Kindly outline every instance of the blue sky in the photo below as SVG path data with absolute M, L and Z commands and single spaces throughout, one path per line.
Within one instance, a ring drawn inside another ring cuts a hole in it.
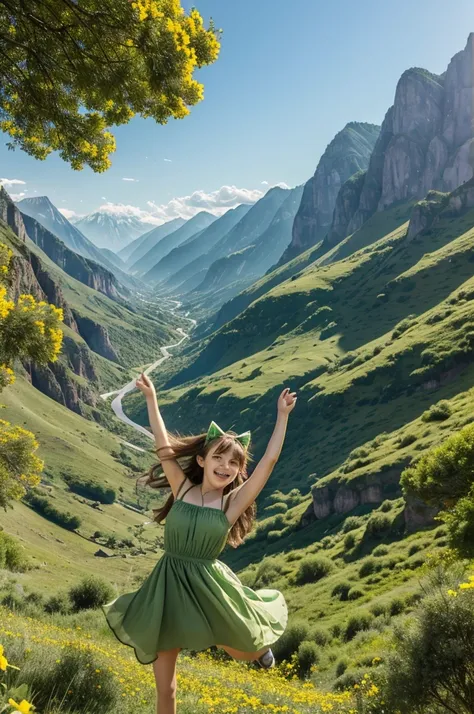
M 396 84 L 402 72 L 412 66 L 422 66 L 436 73 L 444 72 L 451 57 L 465 46 L 468 33 L 474 30 L 474 7 L 471 0 L 398 0 L 394 2 L 375 0 L 334 0 L 330 3 L 317 0 L 183 0 L 186 9 L 195 4 L 206 20 L 211 16 L 223 31 L 221 56 L 215 64 L 200 71 L 197 76 L 205 84 L 205 98 L 186 119 L 159 126 L 151 120 L 134 119 L 129 125 L 114 129 L 118 147 L 110 171 L 98 175 L 87 169 L 77 173 L 55 155 L 40 163 L 18 150 L 10 153 L 5 146 L 6 137 L 0 134 L 0 176 L 26 182 L 6 187 L 10 192 L 49 196 L 59 208 L 85 214 L 107 202 L 135 207 L 137 211 L 153 211 L 160 216 L 170 215 L 193 202 L 186 198 L 195 192 L 217 206 L 222 197 L 221 186 L 234 186 L 242 192 L 235 195 L 255 197 L 268 186 L 282 181 L 293 187 L 310 178 L 326 145 L 347 122 L 353 120 L 380 123 L 393 100 Z

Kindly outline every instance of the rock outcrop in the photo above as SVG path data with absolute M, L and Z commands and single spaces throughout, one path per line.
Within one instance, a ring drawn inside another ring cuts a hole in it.
M 115 362 L 119 362 L 118 356 L 112 345 L 106 328 L 89 318 L 74 311 L 74 317 L 78 327 L 78 331 L 89 347 L 93 351 L 105 358 Z
M 342 220 L 338 215 L 337 226 L 333 224 L 330 233 L 343 238 L 360 228 L 376 211 L 384 210 L 398 201 L 416 198 L 422 198 L 431 190 L 451 192 L 474 176 L 474 33 L 470 34 L 465 49 L 453 57 L 445 73 L 439 77 L 421 68 L 413 68 L 404 72 L 397 85 L 394 104 L 387 112 L 363 184 L 358 205 L 352 216 L 345 213 Z
M 354 174 L 361 170 L 367 169 L 372 152 L 380 131 L 380 126 L 365 123 L 351 122 L 338 133 L 327 147 L 318 164 L 315 174 L 305 185 L 299 209 L 294 222 L 291 241 L 278 263 L 277 267 L 287 262 L 323 239 L 330 228 L 337 197 L 342 185 Z
M 0 186 L 0 219 L 7 224 L 19 239 L 24 242 L 26 237 L 26 232 L 20 211 L 18 210 L 3 186 Z
M 403 462 L 381 471 L 363 475 L 358 478 L 354 478 L 347 482 L 336 479 L 331 480 L 327 483 L 316 484 L 312 490 L 312 512 L 308 507 L 308 513 L 304 514 L 306 518 L 320 520 L 332 514 L 342 514 L 350 512 L 359 505 L 368 504 L 378 504 L 387 498 L 401 495 L 401 490 L 399 484 L 400 476 L 407 463 Z
M 33 218 L 25 214 L 21 217 L 28 236 L 48 257 L 68 274 L 86 285 L 104 294 L 113 299 L 117 299 L 119 295 L 117 281 L 113 273 L 102 266 L 69 249 L 63 242 Z
M 414 207 L 411 216 L 407 235 L 408 239 L 412 239 L 419 234 L 432 228 L 443 218 L 454 218 L 474 207 L 474 178 L 463 184 L 452 193 L 448 194 L 437 191 L 429 191 L 425 199 L 417 203 Z

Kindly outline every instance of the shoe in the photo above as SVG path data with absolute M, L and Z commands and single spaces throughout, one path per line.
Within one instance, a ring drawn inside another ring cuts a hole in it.
M 272 651 L 273 650 L 269 649 L 259 657 L 255 661 L 259 666 L 265 669 L 269 669 L 275 666 L 275 659 Z

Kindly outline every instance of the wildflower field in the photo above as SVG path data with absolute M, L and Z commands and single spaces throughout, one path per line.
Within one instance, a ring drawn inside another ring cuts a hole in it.
M 14 613 L 0 606 L 0 645 L 4 648 L 0 660 L 0 682 L 4 682 L 4 702 L 0 692 L 0 711 L 30 711 L 27 704 L 33 704 L 40 714 L 56 714 L 69 711 L 80 711 L 86 714 L 105 714 L 113 711 L 122 714 L 155 713 L 155 691 L 152 667 L 140 665 L 135 659 L 132 651 L 108 639 L 101 640 L 80 627 L 62 627 Z M 294 665 L 286 663 L 270 671 L 256 670 L 244 663 L 217 660 L 205 652 L 194 656 L 181 654 L 178 660 L 178 711 L 182 714 L 249 714 L 255 712 L 302 714 L 325 712 L 348 714 L 355 711 L 355 703 L 351 693 L 322 693 L 309 682 L 302 682 L 292 671 Z M 8 699 L 18 705 L 23 703 L 8 695 L 8 690 L 26 683 L 30 699 L 24 699 L 23 709 L 8 703 Z

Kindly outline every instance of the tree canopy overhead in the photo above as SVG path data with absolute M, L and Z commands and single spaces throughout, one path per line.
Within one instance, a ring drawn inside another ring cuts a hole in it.
M 44 159 L 53 149 L 76 170 L 88 165 L 96 172 L 105 171 L 111 164 L 109 154 L 115 150 L 115 140 L 108 127 L 128 123 L 135 114 L 152 118 L 164 125 L 170 117 L 182 118 L 189 114 L 189 107 L 203 99 L 203 86 L 193 76 L 195 69 L 216 61 L 220 46 L 217 32 L 212 22 L 207 29 L 199 12 L 194 8 L 186 15 L 179 0 L 25 0 L 0 0 L 0 128 L 11 136 L 10 147 L 18 146 L 35 158 Z

